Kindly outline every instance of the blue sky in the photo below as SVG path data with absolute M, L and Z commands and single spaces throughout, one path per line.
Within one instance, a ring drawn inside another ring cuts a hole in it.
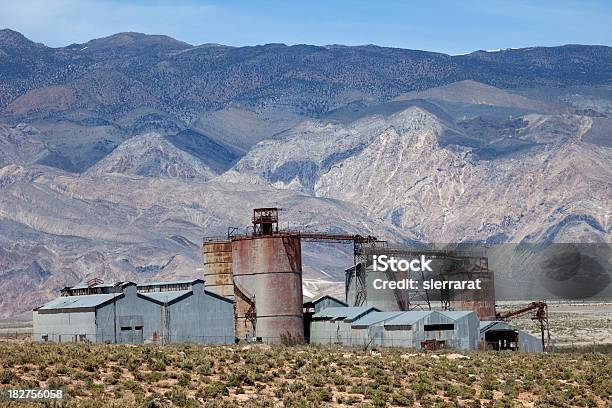
M 125 31 L 136 31 L 151 34 L 165 34 L 193 44 L 216 43 L 239 46 L 280 42 L 288 44 L 306 43 L 319 45 L 332 44 L 360 45 L 368 44 L 435 51 L 456 54 L 482 49 L 516 48 L 540 45 L 550 46 L 570 43 L 612 45 L 612 0 L 502 1 L 450 1 L 446 0 L 416 1 L 319 1 L 315 0 L 299 1 L 207 1 L 185 0 L 171 1 L 139 0 L 106 1 L 98 0 L 0 0 L 0 27 L 20 31 L 30 39 L 52 46 L 62 46 Z

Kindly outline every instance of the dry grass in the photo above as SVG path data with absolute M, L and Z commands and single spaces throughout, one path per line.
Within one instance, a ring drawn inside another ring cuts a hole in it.
M 134 406 L 151 407 L 164 406 L 250 407 L 391 406 L 442 407 L 510 407 L 515 406 L 560 407 L 570 406 L 599 407 L 612 406 L 612 356 L 595 354 L 552 354 L 548 355 L 477 352 L 462 354 L 443 353 L 427 354 L 395 349 L 368 351 L 342 348 L 243 346 L 210 346 L 180 345 L 163 347 L 143 346 L 68 344 L 59 345 L 20 343 L 0 343 L 0 387 L 63 387 L 70 396 L 64 405 L 73 407 L 117 406 L 122 408 Z

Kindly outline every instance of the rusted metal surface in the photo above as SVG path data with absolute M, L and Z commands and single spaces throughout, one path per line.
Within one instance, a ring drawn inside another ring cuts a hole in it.
M 299 341 L 303 340 L 302 277 L 301 246 L 299 237 L 289 234 L 280 234 L 236 238 L 232 239 L 233 267 L 233 277 L 236 289 L 236 337 L 243 339 L 249 337 L 257 337 L 267 343 L 281 343 L 284 336 Z
M 203 253 L 205 289 L 210 292 L 223 296 L 232 300 L 235 298 L 233 281 L 232 276 L 232 246 L 230 240 L 226 241 L 218 241 L 204 242 L 202 250 Z
M 474 310 L 481 321 L 487 321 L 496 320 L 495 292 L 494 281 L 494 275 L 488 268 L 488 263 L 485 257 L 485 261 L 477 263 L 475 269 L 459 271 L 451 275 L 452 279 L 463 280 L 480 280 L 482 289 L 474 291 L 465 291 L 454 296 L 451 302 L 453 310 Z
M 253 235 L 259 236 L 260 235 L 271 235 L 279 232 L 278 226 L 279 214 L 280 208 L 259 208 L 253 210 Z

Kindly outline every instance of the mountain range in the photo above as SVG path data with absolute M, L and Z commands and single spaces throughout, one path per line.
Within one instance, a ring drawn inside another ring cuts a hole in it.
M 55 295 L 59 288 L 96 276 L 106 281 L 163 279 L 201 275 L 201 237 L 227 233 L 227 226 L 246 227 L 252 207 L 282 206 L 282 220 L 294 228 L 368 234 L 395 242 L 610 242 L 610 204 L 612 200 L 612 47 L 574 45 L 517 49 L 452 56 L 438 53 L 371 46 L 323 46 L 270 44 L 250 47 L 231 47 L 214 44 L 192 45 L 166 37 L 127 32 L 55 49 L 33 42 L 13 30 L 0 31 L 0 316 L 19 315 Z M 351 265 L 350 247 L 310 244 L 304 247 L 306 293 L 342 292 L 343 269 Z

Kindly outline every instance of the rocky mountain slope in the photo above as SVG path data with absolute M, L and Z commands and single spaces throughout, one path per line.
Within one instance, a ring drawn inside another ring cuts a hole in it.
M 126 138 L 152 131 L 167 135 L 190 129 L 201 132 L 214 139 L 246 151 L 256 142 L 291 127 L 304 118 L 316 118 L 348 104 L 375 105 L 406 93 L 467 80 L 509 89 L 524 87 L 600 86 L 611 82 L 612 52 L 608 47 L 571 45 L 548 48 L 541 47 L 453 56 L 430 52 L 370 46 L 349 47 L 270 44 L 251 47 L 232 47 L 213 45 L 191 45 L 163 36 L 152 36 L 136 33 L 123 33 L 65 47 L 51 48 L 31 41 L 15 31 L 1 30 L 0 36 L 0 121 L 14 125 L 23 122 L 35 124 L 46 140 L 57 146 L 63 155 L 45 163 L 70 171 L 83 171 L 105 156 Z
M 47 147 L 44 143 L 33 138 L 39 131 L 34 127 L 22 124 L 15 127 L 11 127 L 6 125 L 0 124 L 0 168 L 11 163 L 22 164 L 28 164 L 36 162 L 49 154 Z
M 87 170 L 84 174 L 91 177 L 99 176 L 112 173 L 150 177 L 171 178 L 196 178 L 202 181 L 208 181 L 218 174 L 200 160 L 177 148 L 162 136 L 155 133 L 150 133 L 132 138 L 121 144 L 103 159 Z
M 609 204 L 611 200 L 612 152 L 609 147 L 582 141 L 594 122 L 587 116 L 530 114 L 516 119 L 509 128 L 490 128 L 485 132 L 468 122 L 449 122 L 420 107 L 411 107 L 387 117 L 380 115 L 368 116 L 348 124 L 333 122 L 306 122 L 277 138 L 260 142 L 221 179 L 274 186 L 342 200 L 366 209 L 369 216 L 383 219 L 405 230 L 411 231 L 424 241 L 502 241 L 610 241 Z

